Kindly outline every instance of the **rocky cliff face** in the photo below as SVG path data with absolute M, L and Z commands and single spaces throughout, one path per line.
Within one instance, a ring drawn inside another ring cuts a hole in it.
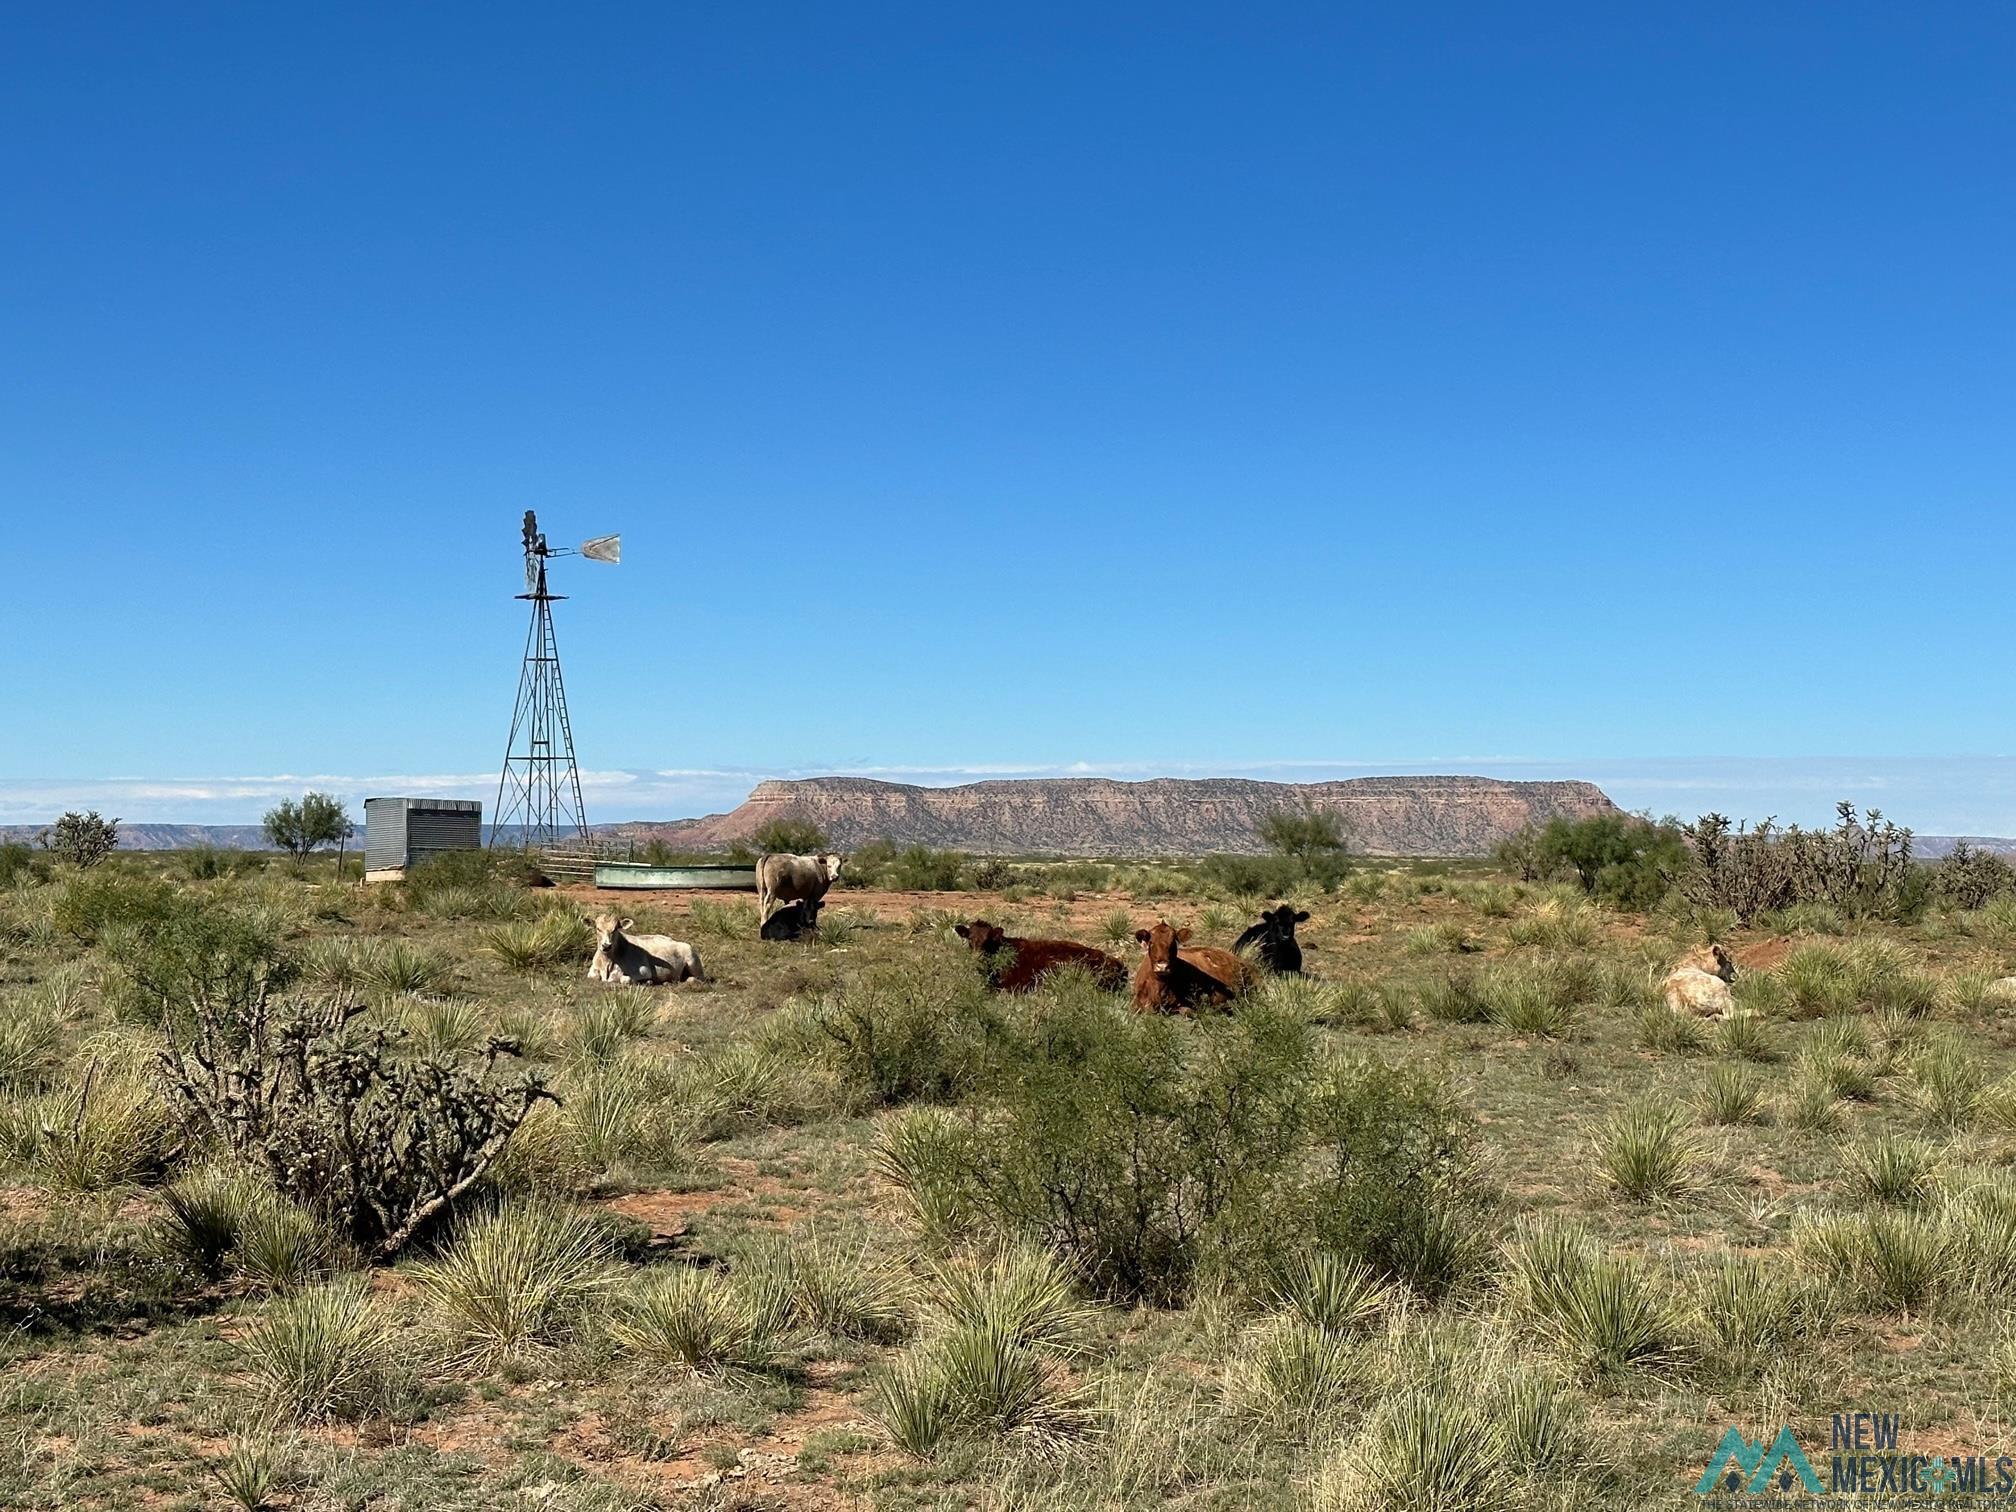
M 1024 779 L 932 788 L 842 777 L 765 781 L 732 813 L 672 825 L 619 827 L 634 834 L 656 836 L 681 849 L 714 850 L 747 838 L 770 819 L 811 820 L 843 849 L 879 839 L 984 853 L 1080 856 L 1173 855 L 1261 851 L 1257 827 L 1271 812 L 1305 804 L 1339 815 L 1358 852 L 1380 855 L 1476 856 L 1528 823 L 1616 811 L 1601 790 L 1586 782 L 1519 782 L 1452 776 L 1363 778 L 1311 784 L 1271 783 L 1238 779 L 1121 781 L 1102 779 Z

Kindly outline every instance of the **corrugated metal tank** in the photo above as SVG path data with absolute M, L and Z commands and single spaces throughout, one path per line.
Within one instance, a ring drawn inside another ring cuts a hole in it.
M 480 849 L 482 845 L 482 803 L 469 800 L 385 797 L 365 799 L 367 880 L 396 878 L 417 861 L 441 852 Z

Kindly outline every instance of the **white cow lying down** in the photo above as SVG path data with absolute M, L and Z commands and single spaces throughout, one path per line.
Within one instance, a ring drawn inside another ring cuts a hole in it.
M 1715 944 L 1686 956 L 1665 979 L 1662 985 L 1663 998 L 1674 1013 L 1688 1012 L 1707 1018 L 1724 1018 L 1735 1012 L 1735 1003 L 1729 984 L 1737 974 L 1733 960 L 1721 945 Z
M 634 920 L 603 913 L 592 921 L 599 940 L 587 972 L 589 980 L 636 985 L 705 980 L 701 963 L 694 946 L 663 935 L 630 934 Z

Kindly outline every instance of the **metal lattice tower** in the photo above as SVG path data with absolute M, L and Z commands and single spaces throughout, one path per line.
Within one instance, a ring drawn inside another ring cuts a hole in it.
M 576 554 L 569 549 L 550 550 L 532 511 L 526 511 L 523 524 L 527 591 L 516 597 L 533 605 L 513 718 L 493 812 L 492 846 L 515 824 L 521 830 L 513 843 L 529 848 L 586 835 L 585 809 L 550 605 L 565 597 L 548 592 L 547 565 L 549 557 Z M 603 537 L 583 544 L 580 554 L 595 560 L 614 562 L 620 559 L 619 537 Z

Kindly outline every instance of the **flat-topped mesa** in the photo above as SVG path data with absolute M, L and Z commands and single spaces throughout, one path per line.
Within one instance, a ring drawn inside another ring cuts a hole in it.
M 1530 823 L 1618 812 L 1598 787 L 1582 781 L 1512 781 L 1466 776 L 1396 776 L 1309 783 L 1276 783 L 1233 778 L 1124 781 L 1096 777 L 994 780 L 949 787 L 925 787 L 854 777 L 766 780 L 733 812 L 673 825 L 635 827 L 684 849 L 717 849 L 747 839 L 768 821 L 786 818 L 811 821 L 842 851 L 875 840 L 981 853 L 1077 856 L 1162 856 L 1262 852 L 1259 827 L 1271 813 L 1306 806 L 1337 815 L 1356 852 L 1392 856 L 1470 856 L 1487 854 L 1494 844 Z

